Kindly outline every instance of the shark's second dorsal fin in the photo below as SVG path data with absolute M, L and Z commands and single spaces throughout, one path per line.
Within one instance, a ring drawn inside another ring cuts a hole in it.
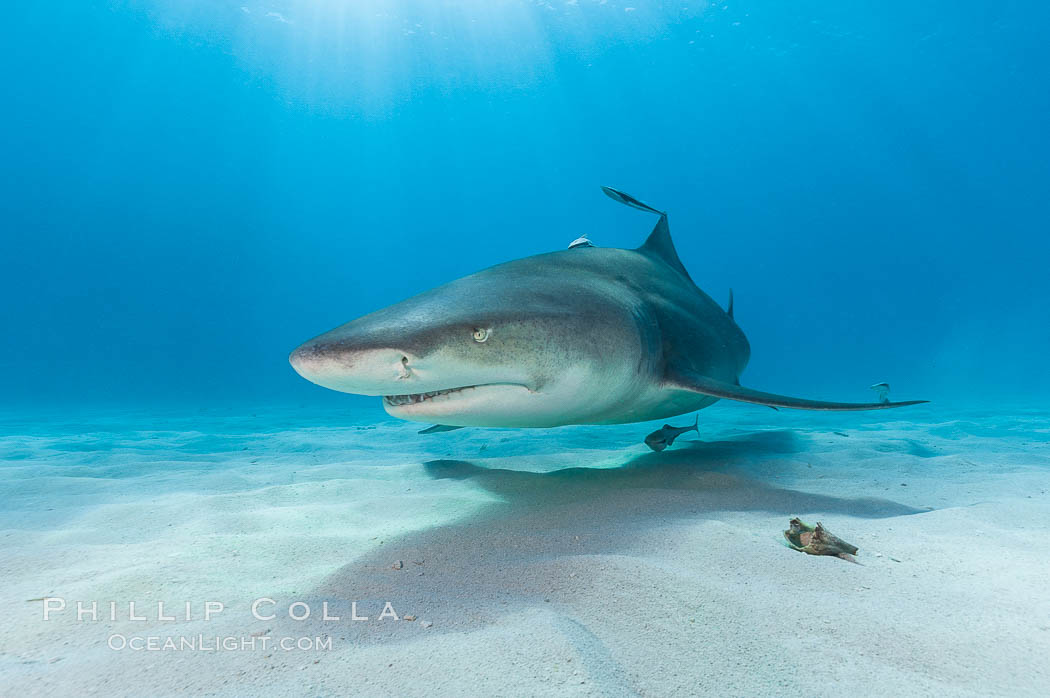
M 692 280 L 677 254 L 670 235 L 667 214 L 644 203 L 624 192 L 605 186 L 601 186 L 602 191 L 611 198 L 630 207 L 644 211 L 659 214 L 660 218 L 650 235 L 637 251 L 659 259 L 684 275 L 688 279 Z

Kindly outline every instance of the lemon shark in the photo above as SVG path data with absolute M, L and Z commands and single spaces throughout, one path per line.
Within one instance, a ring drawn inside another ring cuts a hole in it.
M 502 263 L 437 287 L 337 327 L 301 345 L 290 354 L 290 365 L 307 380 L 336 391 L 380 397 L 391 417 L 438 424 L 440 429 L 465 426 L 539 428 L 578 424 L 619 424 L 662 419 L 698 410 L 724 399 L 777 407 L 829 411 L 876 410 L 911 405 L 926 401 L 855 403 L 821 401 L 774 394 L 743 387 L 738 380 L 750 358 L 749 342 L 734 319 L 732 294 L 725 310 L 694 283 L 676 252 L 670 233 L 667 214 L 613 188 L 601 187 L 605 193 L 622 204 L 660 216 L 653 231 L 638 249 L 603 248 L 581 238 L 567 249 Z

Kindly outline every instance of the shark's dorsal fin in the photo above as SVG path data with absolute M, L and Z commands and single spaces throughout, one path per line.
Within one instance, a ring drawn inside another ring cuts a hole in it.
M 688 273 L 677 254 L 670 234 L 667 215 L 662 213 L 660 219 L 644 243 L 639 247 L 638 251 L 661 260 L 691 280 Z
M 626 193 L 607 186 L 601 186 L 602 191 L 611 198 L 630 207 L 644 211 L 658 214 L 660 218 L 653 230 L 638 251 L 661 260 L 691 280 L 676 251 L 670 235 L 667 214 L 646 204 Z

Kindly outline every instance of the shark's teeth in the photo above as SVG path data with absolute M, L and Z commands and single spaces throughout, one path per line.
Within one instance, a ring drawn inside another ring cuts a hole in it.
M 393 406 L 399 406 L 418 403 L 460 392 L 473 389 L 477 386 L 465 386 L 463 387 L 446 389 L 421 393 L 384 396 L 384 401 Z

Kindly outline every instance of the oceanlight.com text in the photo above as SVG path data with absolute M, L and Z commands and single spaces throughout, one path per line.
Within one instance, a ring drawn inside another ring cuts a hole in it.
M 252 636 L 209 636 L 201 634 L 188 636 L 158 635 L 126 635 L 117 633 L 110 636 L 107 641 L 108 648 L 117 651 L 175 651 L 208 652 L 265 651 L 330 651 L 332 647 L 332 638 L 327 636 L 307 637 L 271 637 L 266 635 Z

